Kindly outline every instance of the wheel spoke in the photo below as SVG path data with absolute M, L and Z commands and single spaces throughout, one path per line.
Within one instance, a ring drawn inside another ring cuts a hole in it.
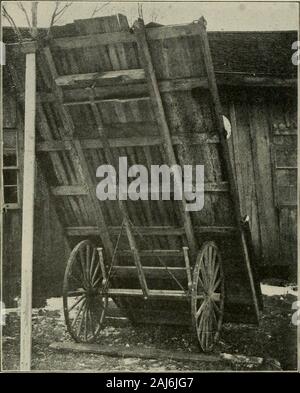
M 204 261 L 204 259 L 201 266 L 202 267 L 201 272 L 201 273 L 203 280 L 202 280 L 204 284 L 204 289 L 207 291 L 209 287 L 209 282 L 205 266 Z
M 196 319 L 197 321 L 200 315 L 203 311 L 205 307 L 205 302 L 204 300 L 197 311 L 195 317 L 196 315 Z
M 71 278 L 75 280 L 73 281 L 75 281 L 80 285 L 82 285 L 82 280 L 80 280 L 76 275 L 75 277 L 74 273 L 70 273 L 69 276 Z
M 89 309 L 89 315 L 90 323 L 93 337 L 95 334 L 95 329 L 94 325 L 93 320 L 91 309 Z
M 220 270 L 220 266 L 218 263 L 214 272 L 213 278 L 211 282 L 212 287 L 213 286 L 216 280 Z
M 92 281 L 92 276 L 94 267 L 94 263 L 96 258 L 96 250 L 94 247 L 92 254 L 91 262 L 90 267 L 90 276 L 89 276 L 91 283 Z
M 79 317 L 84 306 L 86 302 L 86 299 L 84 299 L 83 303 L 81 303 L 80 307 L 73 321 L 71 326 L 74 327 L 75 327 L 75 325 Z
M 94 286 L 95 288 L 95 284 L 94 282 L 98 272 L 99 271 L 100 263 L 98 262 L 96 266 L 95 270 L 93 274 L 91 282 L 93 288 Z
M 212 269 L 212 255 L 213 249 L 210 245 L 210 247 L 208 247 L 208 273 L 209 271 L 208 275 L 210 280 L 211 280 L 213 270 Z
M 215 310 L 216 310 L 219 315 L 221 311 L 216 302 L 212 299 L 211 300 L 211 301 Z
M 83 279 L 85 283 L 85 285 L 87 285 L 86 272 L 85 259 L 84 254 L 82 249 L 79 250 L 79 255 L 81 266 L 81 268 Z
M 212 289 L 212 292 L 215 292 L 220 285 L 222 280 L 220 276 L 219 278 L 215 283 Z
M 200 283 L 201 288 L 205 291 L 206 289 L 204 284 L 201 278 L 200 279 L 200 274 L 198 277 L 198 280 Z M 197 288 L 198 289 L 198 285 Z M 198 290 L 196 291 L 198 292 Z
M 77 328 L 77 335 L 79 338 L 81 333 L 83 322 L 85 317 L 86 309 L 86 302 L 85 302 L 83 310 L 81 319 Z
M 73 303 L 73 304 L 68 310 L 69 314 L 84 298 L 85 300 L 85 296 L 84 295 L 82 296 Z
M 90 245 L 88 244 L 86 248 L 86 278 L 88 282 L 89 284 L 90 282 L 90 261 L 91 263 L 90 256 Z

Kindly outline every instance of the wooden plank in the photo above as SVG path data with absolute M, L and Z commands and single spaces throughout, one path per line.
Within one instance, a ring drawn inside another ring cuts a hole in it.
M 272 167 L 269 137 L 269 125 L 266 110 L 266 104 L 262 98 L 259 103 L 254 96 L 248 98 L 248 109 L 253 160 L 254 177 L 256 186 L 256 194 L 258 203 L 259 221 L 262 244 L 262 256 L 266 263 L 271 263 L 276 264 L 277 262 L 274 256 L 279 254 L 279 233 L 277 213 L 275 209 L 275 198 L 272 180 Z
M 177 162 L 172 143 L 170 132 L 166 118 L 158 85 L 147 40 L 144 23 L 142 19 L 138 19 L 134 24 L 134 29 L 137 39 L 141 62 L 145 71 L 148 86 L 153 109 L 156 117 L 163 141 L 163 147 L 169 166 L 177 165 Z M 187 210 L 187 204 L 184 197 L 181 202 L 181 209 L 180 213 L 183 221 L 187 239 L 192 255 L 197 251 L 197 242 L 195 237 L 189 212 Z M 175 185 L 181 183 L 181 178 L 175 170 L 174 175 L 174 181 Z
M 77 74 L 69 75 L 58 76 L 56 79 L 56 84 L 59 86 L 66 86 L 71 87 L 79 85 L 88 83 L 88 86 L 91 86 L 91 81 L 98 85 L 112 85 L 129 84 L 134 83 L 145 80 L 145 73 L 143 69 L 129 69 L 125 70 L 110 71 L 98 73 Z
M 106 84 L 100 87 L 95 86 L 95 102 L 115 97 L 122 98 L 133 96 L 142 96 L 147 94 L 147 84 L 143 82 L 139 82 L 129 83 L 116 85 L 114 84 L 109 85 L 108 79 Z M 279 77 L 277 82 L 266 77 L 263 78 L 264 82 L 256 77 L 250 78 L 246 75 L 242 77 L 233 74 L 231 75 L 216 75 L 216 81 L 218 86 L 242 86 L 249 87 L 254 86 L 259 87 L 294 86 L 298 83 L 296 78 L 288 80 Z M 209 87 L 207 79 L 203 77 L 193 77 L 191 78 L 183 78 L 163 80 L 158 81 L 159 91 L 163 93 L 178 91 L 188 91 L 197 87 L 206 89 Z M 75 84 L 72 89 L 64 90 L 65 100 L 64 105 L 68 106 L 75 105 L 81 105 L 88 104 L 88 98 L 84 87 L 80 87 Z M 55 95 L 52 93 L 38 92 L 37 99 L 38 102 L 55 102 Z M 296 135 L 298 130 L 294 129 L 295 130 L 288 130 L 289 134 L 283 132 L 277 135 Z M 24 98 L 24 94 L 21 93 L 21 98 Z
M 239 241 L 244 262 L 246 266 L 249 282 L 251 289 L 251 293 L 257 320 L 258 320 L 260 314 L 255 284 L 251 267 L 250 259 L 245 237 L 241 223 L 241 208 L 236 181 L 231 163 L 229 149 L 223 122 L 223 113 L 218 91 L 214 70 L 213 63 L 210 51 L 206 29 L 206 22 L 203 17 L 194 25 L 197 26 L 199 39 L 208 80 L 210 93 L 211 93 L 214 116 L 219 135 L 222 148 L 222 151 L 226 166 L 228 179 L 230 185 L 230 189 L 234 207 L 234 213 L 239 236 Z
M 112 148 L 119 147 L 160 146 L 162 142 L 161 138 L 158 136 L 151 136 L 147 137 L 138 137 L 116 138 L 108 138 L 109 143 Z M 205 134 L 199 134 L 197 135 L 191 135 L 189 139 L 185 137 L 175 136 L 172 137 L 172 141 L 173 145 L 178 145 L 182 144 L 191 145 L 204 144 L 202 143 L 214 144 L 219 143 L 219 138 L 215 136 L 208 136 Z M 53 140 L 51 141 L 46 141 L 40 142 L 36 144 L 36 150 L 39 152 L 51 152 L 68 150 L 72 149 L 68 141 L 61 141 Z M 103 143 L 100 138 L 91 138 L 89 139 L 85 138 L 80 140 L 83 149 L 96 149 L 103 148 Z
M 88 195 L 88 189 L 83 185 L 63 185 L 65 186 L 61 186 L 53 187 L 52 186 L 51 191 L 54 196 L 61 196 L 80 195 Z
M 84 185 L 61 185 L 63 186 L 52 187 L 51 190 L 53 195 L 58 196 L 82 195 L 88 195 L 88 190 L 86 186 Z M 228 192 L 228 182 L 224 182 L 219 184 L 217 183 L 206 183 L 205 188 L 205 192 Z M 150 196 L 151 191 L 149 189 L 149 198 Z M 130 200 L 130 191 L 128 194 Z
M 135 227 L 137 231 L 143 235 L 148 236 L 181 236 L 185 233 L 184 228 L 167 226 L 150 226 L 148 227 Z M 195 233 L 207 233 L 225 235 L 229 235 L 233 234 L 238 230 L 234 227 L 227 226 L 222 227 L 214 226 L 195 226 Z M 66 231 L 69 236 L 90 236 L 99 234 L 97 227 L 93 226 L 88 226 L 84 227 L 67 227 Z M 118 235 L 120 231 L 121 227 L 108 227 L 108 229 L 112 235 Z
M 122 43 L 133 43 L 137 41 L 135 35 L 130 32 L 123 31 L 121 32 L 97 33 L 90 35 L 86 35 L 70 37 L 55 38 L 51 40 L 51 47 L 56 48 L 69 49 L 98 46 L 99 45 L 110 45 Z M 193 24 L 188 25 L 168 26 L 147 29 L 147 38 L 151 40 L 164 39 L 195 35 L 197 34 L 197 30 Z
M 73 49 L 87 47 L 93 47 L 101 45 L 111 45 L 117 43 L 130 43 L 135 42 L 135 38 L 133 34 L 129 32 L 111 32 L 109 33 L 103 33 L 88 35 L 77 36 L 71 37 L 64 37 L 52 39 L 50 44 L 51 48 L 69 49 Z
M 69 143 L 65 143 L 65 141 L 55 140 L 49 140 L 47 141 L 39 142 L 36 144 L 36 148 L 37 152 L 53 152 L 70 150 L 72 148 L 71 147 Z
M 155 256 L 164 257 L 183 257 L 183 251 L 181 250 L 174 250 L 161 249 L 157 250 L 141 250 L 139 251 L 141 256 L 144 257 L 150 257 Z M 130 250 L 122 250 L 117 253 L 124 256 L 130 256 L 132 255 L 132 251 Z M 161 268 L 164 269 L 166 268 Z
M 213 363 L 222 361 L 221 355 L 217 355 L 198 353 L 193 353 L 178 351 L 168 351 L 151 348 L 142 348 L 142 350 L 135 348 L 127 348 L 115 346 L 101 346 L 97 344 L 84 344 L 61 342 L 55 342 L 50 345 L 50 349 L 65 352 L 79 352 L 96 354 L 115 357 L 128 358 L 159 359 L 166 359 L 182 361 L 208 362 Z
M 36 89 L 36 54 L 34 49 L 34 53 L 26 53 L 25 88 L 25 110 L 24 133 L 24 163 L 23 186 L 22 223 L 22 245 L 21 268 L 21 322 L 20 345 L 20 371 L 29 371 L 31 368 L 32 324 L 32 295 L 33 273 L 34 215 L 35 170 L 35 127 L 36 105 L 35 97 Z
M 148 296 L 152 298 L 158 298 L 171 300 L 172 299 L 177 300 L 181 299 L 186 300 L 187 298 L 187 294 L 185 291 L 181 290 L 148 290 Z M 144 296 L 143 293 L 144 292 L 140 289 L 133 289 L 113 288 L 109 288 L 108 291 L 108 296 L 131 296 L 135 297 L 137 296 L 139 297 Z

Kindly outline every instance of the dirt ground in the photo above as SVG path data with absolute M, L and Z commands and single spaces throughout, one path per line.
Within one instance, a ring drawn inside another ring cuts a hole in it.
M 39 370 L 127 371 L 183 371 L 218 370 L 267 370 L 279 368 L 277 362 L 279 362 L 282 370 L 295 370 L 297 366 L 297 355 L 296 348 L 297 344 L 296 327 L 291 322 L 293 312 L 291 305 L 297 299 L 294 295 L 286 294 L 284 295 L 264 296 L 264 310 L 259 327 L 250 325 L 224 324 L 220 341 L 215 351 L 230 354 L 263 357 L 264 361 L 262 365 L 256 366 L 252 364 L 220 361 L 219 363 L 195 362 L 131 358 L 116 358 L 107 356 L 79 353 L 62 353 L 50 349 L 49 344 L 55 341 L 71 341 L 65 327 L 61 311 L 45 309 L 34 310 L 33 323 L 33 339 L 32 370 Z M 121 324 L 110 322 L 102 331 L 97 342 L 111 346 L 117 346 L 127 348 L 154 348 L 192 352 L 199 352 L 193 332 L 186 328 L 149 326 L 133 327 L 127 322 Z M 17 313 L 10 313 L 7 318 L 4 332 L 2 352 L 3 356 L 2 362 L 3 370 L 19 370 L 19 317 Z

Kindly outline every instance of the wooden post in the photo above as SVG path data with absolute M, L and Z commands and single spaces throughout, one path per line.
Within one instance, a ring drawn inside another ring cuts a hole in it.
M 21 273 L 21 324 L 20 347 L 20 371 L 29 371 L 31 367 L 31 347 L 32 325 L 32 282 L 33 260 L 33 236 L 34 214 L 34 194 L 35 172 L 35 126 L 36 104 L 36 47 L 34 43 L 30 43 L 25 45 L 26 61 L 25 90 L 25 110 L 24 133 L 24 164 L 23 187 L 22 224 L 22 250 Z

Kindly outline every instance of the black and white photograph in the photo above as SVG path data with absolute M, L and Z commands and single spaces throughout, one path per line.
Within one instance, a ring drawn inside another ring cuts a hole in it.
M 1 47 L 0 218 L 0 302 L 1 372 L 87 372 L 103 374 L 106 388 L 126 388 L 137 391 L 146 388 L 189 389 L 196 385 L 191 374 L 207 372 L 274 372 L 299 371 L 300 305 L 298 298 L 298 171 L 298 73 L 300 62 L 299 3 L 286 1 L 107 1 L 1 1 Z M 133 373 L 158 375 L 143 383 Z M 172 377 L 159 378 L 166 373 Z

